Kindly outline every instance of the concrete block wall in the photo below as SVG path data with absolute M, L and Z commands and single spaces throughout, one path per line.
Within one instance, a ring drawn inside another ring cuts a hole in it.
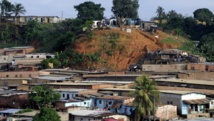
M 39 75 L 39 71 L 15 71 L 11 72 L 1 72 L 0 74 L 0 78 L 25 78 L 38 77 Z
M 143 64 L 142 67 L 142 71 L 149 71 L 164 72 L 175 71 L 186 70 L 187 66 L 186 68 L 186 64 L 165 64 L 167 65 L 161 64 Z
M 188 64 L 187 65 L 187 70 L 193 70 L 206 71 L 206 65 L 204 64 L 190 63 Z

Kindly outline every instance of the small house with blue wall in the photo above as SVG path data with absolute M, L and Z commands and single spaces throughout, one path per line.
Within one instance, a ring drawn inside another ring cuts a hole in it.
M 186 117 L 197 116 L 207 116 L 209 115 L 208 110 L 214 108 L 213 105 L 214 100 L 207 98 L 205 94 L 197 93 L 198 92 L 180 91 L 164 90 L 160 90 L 161 94 L 160 97 L 162 104 L 169 104 L 177 106 L 177 111 L 179 115 L 188 116 Z
M 130 114 L 134 111 L 135 107 L 134 106 L 126 105 L 127 104 L 132 103 L 134 99 L 133 97 L 116 96 L 105 96 L 101 97 L 95 97 L 94 100 L 94 106 L 100 109 L 107 110 L 109 110 L 114 113 L 128 115 L 132 115 Z
M 60 96 L 60 100 L 72 100 L 76 98 L 74 97 L 77 97 L 79 92 L 86 90 L 87 89 L 55 89 L 55 92 L 56 90 L 59 94 L 60 92 L 61 98 Z

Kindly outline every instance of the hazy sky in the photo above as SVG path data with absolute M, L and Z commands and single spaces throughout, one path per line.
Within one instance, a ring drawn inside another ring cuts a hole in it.
M 185 15 L 192 16 L 194 11 L 199 8 L 207 8 L 213 12 L 214 14 L 214 0 L 139 0 L 140 7 L 139 10 L 139 17 L 144 20 L 150 20 L 151 17 L 156 16 L 156 10 L 158 6 L 162 6 L 165 10 L 166 13 L 170 10 L 174 10 Z M 10 2 L 15 3 L 22 3 L 26 9 L 28 11 L 24 14 L 27 15 L 34 15 L 38 16 L 40 15 L 53 16 L 57 16 L 61 17 L 62 10 L 63 12 L 63 17 L 66 18 L 75 18 L 77 14 L 77 12 L 75 11 L 73 6 L 84 2 L 89 0 L 9 0 Z M 105 11 L 105 17 L 109 17 L 113 15 L 111 11 L 112 4 L 112 0 L 91 0 L 92 1 L 96 3 L 101 3 L 103 8 L 107 9 Z

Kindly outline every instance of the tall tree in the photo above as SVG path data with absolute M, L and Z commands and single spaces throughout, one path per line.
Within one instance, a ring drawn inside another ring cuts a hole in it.
M 145 75 L 141 75 L 143 76 L 138 77 L 135 81 L 132 87 L 132 88 L 136 90 L 132 92 L 132 96 L 133 94 L 135 97 L 134 104 L 136 108 L 137 117 L 138 121 L 139 121 L 142 115 L 144 118 L 152 113 L 154 114 L 155 105 L 154 99 L 157 103 L 159 100 L 159 92 L 158 90 L 155 82 L 149 79 L 149 77 Z
M 214 47 L 213 49 L 214 43 L 214 33 L 210 33 L 210 34 L 202 36 L 202 37 L 199 44 L 199 49 L 201 53 L 202 51 L 202 54 L 206 57 L 207 61 L 212 62 L 214 61 Z
M 174 10 L 172 10 L 167 13 L 168 19 L 170 19 L 178 16 L 177 12 Z
M 32 92 L 29 94 L 29 98 L 32 103 L 35 102 L 36 104 L 39 108 L 40 110 L 43 107 L 47 108 L 51 108 L 52 107 L 52 103 L 54 103 L 60 99 L 60 94 L 55 92 L 50 86 L 46 85 L 41 85 L 43 86 L 35 86 L 32 88 Z
M 15 5 L 14 5 L 12 10 L 15 16 L 16 17 L 21 15 L 19 14 L 24 14 L 26 11 L 23 5 L 19 3 L 15 3 Z
M 56 111 L 56 110 L 49 108 L 42 108 L 39 113 L 38 113 L 33 117 L 33 121 L 60 121 L 60 117 Z
M 26 26 L 25 31 L 24 38 L 25 36 L 25 43 L 29 42 L 29 41 L 37 39 L 39 31 L 41 27 L 40 23 L 37 22 L 39 21 L 32 20 L 30 21 L 28 21 Z
M 165 15 L 164 8 L 160 6 L 159 5 L 156 11 L 158 20 L 159 20 L 159 23 L 161 26 L 162 22 L 162 21 Z
M 123 17 L 134 18 L 138 18 L 138 12 L 139 4 L 139 0 L 113 0 L 113 6 L 111 10 L 116 17 L 125 18 Z
M 205 8 L 200 8 L 202 9 L 198 9 L 193 12 L 194 16 L 194 18 L 198 19 L 199 21 L 206 22 L 208 24 L 210 24 L 213 20 L 213 14 L 209 9 Z
M 82 3 L 76 6 L 73 7 L 77 10 L 75 11 L 78 11 L 77 18 L 82 19 L 84 22 L 88 20 L 100 20 L 104 18 L 104 14 L 105 8 L 101 7 L 101 4 L 95 4 L 94 2 L 88 1 L 83 3 Z
M 1 16 L 5 16 L 8 17 L 12 14 L 13 4 L 7 0 L 2 0 L 1 4 L 0 2 L 1 8 Z

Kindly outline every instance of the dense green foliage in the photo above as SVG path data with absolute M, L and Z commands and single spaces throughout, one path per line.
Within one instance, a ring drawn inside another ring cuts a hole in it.
M 51 68 L 49 64 L 50 63 L 52 63 L 54 68 L 61 68 L 66 67 L 70 64 L 69 61 L 68 55 L 64 54 L 66 53 L 60 52 L 61 53 L 56 52 L 55 54 L 55 58 L 50 58 L 43 60 L 41 64 L 43 69 Z
M 213 49 L 214 45 L 214 33 L 210 33 L 210 34 L 202 36 L 201 40 L 199 44 L 199 48 L 201 53 L 204 53 L 202 54 L 206 57 L 207 61 L 214 61 L 214 47 Z
M 23 109 L 17 112 L 16 114 L 20 114 L 28 112 L 32 112 L 33 110 L 34 109 L 25 108 L 27 109 Z
M 44 107 L 47 108 L 51 108 L 53 103 L 54 103 L 60 99 L 60 94 L 54 91 L 50 86 L 46 85 L 43 85 L 39 86 L 35 86 L 32 88 L 32 92 L 29 94 L 29 98 L 32 104 L 35 103 L 36 103 L 36 104 L 38 107 L 40 109 Z
M 195 18 L 200 21 L 205 22 L 208 24 L 210 24 L 213 20 L 213 14 L 210 10 L 206 8 L 201 8 L 203 9 L 197 9 L 197 10 L 193 12 L 194 16 L 194 18 Z
M 26 11 L 23 5 L 19 3 L 12 4 L 12 3 L 7 0 L 3 0 L 0 2 L 1 14 L 0 13 L 1 19 L 0 17 L 1 21 L 4 20 L 4 19 L 10 17 L 13 13 L 15 16 L 16 17 L 20 15 L 20 14 L 24 14 Z
M 113 0 L 113 4 L 112 11 L 115 16 L 122 18 L 127 18 L 125 17 L 132 18 L 138 18 L 138 16 L 139 0 Z
M 40 113 L 38 113 L 33 117 L 33 121 L 60 121 L 60 117 L 56 111 L 56 110 L 49 108 L 42 108 L 40 111 Z
M 132 88 L 136 90 L 132 92 L 132 96 L 133 94 L 135 97 L 134 102 L 133 102 L 136 108 L 137 117 L 138 121 L 140 121 L 141 116 L 145 117 L 155 113 L 156 112 L 153 112 L 156 106 L 158 101 L 159 101 L 159 92 L 158 90 L 155 82 L 149 79 L 149 77 L 145 75 L 143 75 L 141 76 L 136 78 L 135 82 L 133 84 Z M 154 101 L 155 99 L 155 103 Z
M 73 7 L 78 11 L 77 18 L 83 20 L 83 21 L 94 20 L 99 20 L 103 19 L 104 15 L 105 8 L 101 7 L 101 4 L 95 4 L 95 3 L 91 1 L 87 1 L 87 2 L 82 3 L 76 6 Z
M 160 6 L 159 5 L 156 11 L 158 20 L 159 20 L 159 24 L 161 25 L 162 24 L 162 20 L 166 17 L 165 16 L 164 8 L 163 8 Z
M 180 14 L 173 10 L 169 11 L 165 16 L 161 18 L 164 19 L 168 22 L 164 23 L 158 25 L 162 28 L 164 32 L 165 31 L 175 36 L 182 36 L 186 38 L 191 40 L 195 40 L 200 42 L 198 46 L 196 47 L 192 42 L 188 42 L 184 43 L 184 45 L 180 47 L 180 49 L 189 51 L 190 52 L 194 54 L 201 55 L 205 57 L 206 57 L 207 61 L 214 61 L 213 48 L 213 42 L 214 38 L 213 34 L 214 28 L 213 17 L 213 13 L 209 10 L 205 8 L 201 8 L 203 9 L 198 9 L 194 11 L 194 17 L 184 16 Z M 158 7 L 157 12 L 158 13 L 156 18 L 154 19 L 159 19 L 160 15 L 165 13 L 164 9 L 162 7 Z M 167 40 L 162 40 L 165 42 L 170 41 L 169 39 Z

